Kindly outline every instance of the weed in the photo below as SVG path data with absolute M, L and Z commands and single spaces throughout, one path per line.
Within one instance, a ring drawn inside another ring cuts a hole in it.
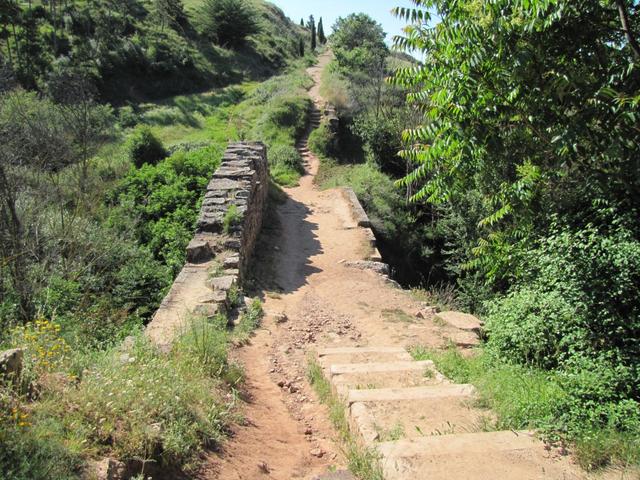
M 383 442 L 390 441 L 395 441 L 399 440 L 405 436 L 404 428 L 401 423 L 396 423 L 393 427 L 389 429 L 385 429 L 376 425 L 373 426 L 378 434 L 379 441 Z
M 209 278 L 216 278 L 222 276 L 224 273 L 224 268 L 223 264 L 219 261 L 214 259 L 211 263 L 211 265 L 208 270 L 208 274 Z
M 231 204 L 225 213 L 223 220 L 223 230 L 225 234 L 229 234 L 233 230 L 240 224 L 244 216 L 239 212 L 238 208 L 235 204 Z
M 261 301 L 257 298 L 252 300 L 246 311 L 241 316 L 239 323 L 234 332 L 236 338 L 236 342 L 242 344 L 247 342 L 252 332 L 257 328 L 258 328 L 264 315 Z
M 342 441 L 350 470 L 360 480 L 383 480 L 382 470 L 379 465 L 379 455 L 375 450 L 361 447 L 351 435 L 346 415 L 346 406 L 333 393 L 330 384 L 324 375 L 320 366 L 313 358 L 309 358 L 308 363 L 307 377 L 322 402 L 329 407 L 330 418 Z
M 418 300 L 429 304 L 435 306 L 437 311 L 441 311 L 456 310 L 460 307 L 458 297 L 456 286 L 450 283 L 440 283 L 442 284 L 432 285 L 428 289 L 422 288 L 414 288 L 410 290 L 411 295 Z

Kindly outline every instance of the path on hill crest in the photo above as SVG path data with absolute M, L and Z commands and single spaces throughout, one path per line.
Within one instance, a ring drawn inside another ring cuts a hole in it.
M 390 353 L 394 347 L 418 345 L 441 347 L 460 338 L 461 331 L 453 326 L 434 318 L 426 306 L 373 271 L 346 267 L 346 261 L 364 260 L 370 248 L 368 238 L 353 218 L 351 205 L 341 189 L 321 190 L 313 183 L 320 162 L 307 148 L 308 133 L 319 124 L 324 102 L 320 95 L 320 75 L 332 57 L 327 53 L 320 56 L 318 64 L 307 70 L 315 82 L 309 93 L 315 104 L 311 128 L 297 146 L 305 161 L 306 173 L 296 187 L 285 189 L 286 200 L 265 220 L 263 242 L 259 246 L 256 276 L 263 298 L 266 315 L 263 324 L 247 346 L 238 349 L 234 355 L 245 367 L 247 400 L 244 424 L 236 427 L 218 455 L 212 455 L 198 478 L 228 480 L 278 479 L 314 479 L 331 470 L 347 468 L 336 433 L 330 423 L 327 409 L 321 405 L 306 378 L 307 356 L 325 347 L 386 347 Z M 529 464 L 518 466 L 514 456 L 513 474 L 494 478 L 578 478 L 567 459 L 557 459 L 551 454 L 536 459 L 535 468 L 527 470 Z M 477 412 L 469 407 L 456 407 L 450 402 L 435 409 L 442 418 L 468 416 L 478 419 Z M 473 463 L 485 456 L 487 463 L 498 462 L 497 468 L 506 468 L 495 455 L 486 452 L 455 460 L 461 469 L 476 469 Z M 397 374 L 392 371 L 378 376 L 381 382 L 411 382 L 413 372 Z M 392 419 L 395 412 L 380 404 L 378 412 Z M 464 393 L 466 387 L 447 384 L 441 388 Z M 426 378 L 422 369 L 416 386 Z M 400 474 L 399 478 L 419 478 Z M 414 430 L 409 423 L 404 430 Z

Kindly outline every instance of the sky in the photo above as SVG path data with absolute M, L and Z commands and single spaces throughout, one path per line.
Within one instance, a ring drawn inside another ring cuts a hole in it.
M 395 7 L 415 7 L 414 3 L 409 0 L 269 0 L 284 11 L 287 16 L 299 24 L 301 17 L 307 21 L 308 17 L 313 14 L 317 22 L 322 16 L 325 33 L 329 35 L 333 24 L 338 17 L 344 17 L 351 13 L 365 12 L 382 25 L 384 30 L 387 34 L 387 41 L 391 46 L 391 41 L 394 35 L 402 34 L 401 29 L 406 25 L 405 21 L 395 18 L 389 11 Z

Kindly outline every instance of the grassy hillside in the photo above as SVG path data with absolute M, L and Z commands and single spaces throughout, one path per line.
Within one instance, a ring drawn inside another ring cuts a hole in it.
M 170 1 L 165 3 L 179 6 L 168 13 L 158 8 L 159 2 L 131 0 L 125 2 L 89 0 L 76 0 L 64 2 L 18 2 L 0 16 L 0 64 L 5 63 L 23 87 L 46 91 L 62 76 L 72 73 L 89 77 L 98 90 L 103 101 L 119 104 L 129 101 L 138 101 L 226 85 L 249 79 L 262 79 L 277 72 L 298 55 L 298 45 L 301 28 L 288 20 L 278 8 L 261 0 L 247 2 L 250 21 L 257 25 L 251 34 L 232 44 L 215 37 L 206 21 L 211 12 L 203 11 L 203 1 Z

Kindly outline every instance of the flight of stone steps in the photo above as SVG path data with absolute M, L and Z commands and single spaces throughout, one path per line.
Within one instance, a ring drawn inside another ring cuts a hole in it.
M 554 459 L 531 431 L 492 431 L 495 419 L 491 411 L 477 407 L 473 386 L 452 383 L 437 371 L 431 361 L 415 361 L 404 348 L 392 346 L 374 347 L 346 347 L 324 348 L 318 350 L 318 360 L 335 393 L 342 398 L 347 406 L 351 431 L 361 444 L 378 450 L 385 480 L 510 480 L 569 479 L 578 478 L 567 460 Z
M 308 142 L 309 136 L 312 131 L 319 127 L 321 122 L 322 116 L 321 112 L 314 103 L 310 115 L 310 120 L 309 127 L 306 132 L 300 140 L 296 144 L 296 148 L 302 157 L 305 168 L 309 166 L 308 165 L 310 160 L 311 153 L 309 149 Z

